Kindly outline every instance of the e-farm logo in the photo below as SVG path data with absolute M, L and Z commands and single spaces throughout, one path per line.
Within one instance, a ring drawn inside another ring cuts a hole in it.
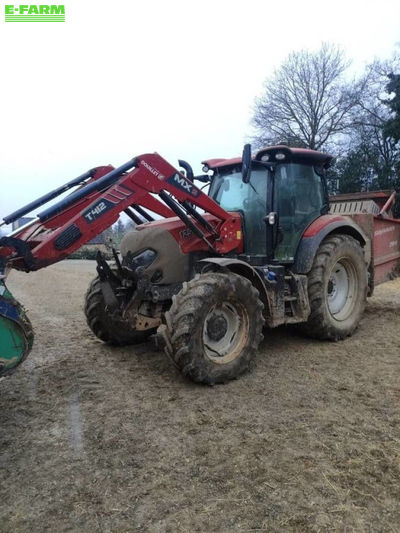
M 65 22 L 65 6 L 63 5 L 5 5 L 5 22 Z

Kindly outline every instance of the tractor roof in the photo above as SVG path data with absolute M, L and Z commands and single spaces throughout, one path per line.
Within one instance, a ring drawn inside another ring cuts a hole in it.
M 293 148 L 283 145 L 276 145 L 278 146 L 267 147 L 260 150 L 253 155 L 253 161 L 274 162 L 289 162 L 313 165 L 319 165 L 328 168 L 332 162 L 333 157 L 327 154 L 313 150 L 300 148 Z M 237 156 L 236 158 L 226 159 L 221 158 L 205 160 L 202 163 L 206 165 L 211 169 L 241 164 L 242 158 Z

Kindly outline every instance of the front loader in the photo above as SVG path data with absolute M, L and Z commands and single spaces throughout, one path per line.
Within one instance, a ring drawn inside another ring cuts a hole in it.
M 247 144 L 241 158 L 204 161 L 204 174 L 194 178 L 190 164 L 179 161 L 182 170 L 177 170 L 156 153 L 136 157 L 120 167 L 98 167 L 2 219 L 7 225 L 74 187 L 73 192 L 57 203 L 40 212 L 33 221 L 0 239 L 0 375 L 10 374 L 30 351 L 33 340 L 32 328 L 22 306 L 12 298 L 5 285 L 5 278 L 10 268 L 31 272 L 62 260 L 115 222 L 123 211 L 138 225 L 124 237 L 113 266 L 99 253 L 97 259 L 97 276 L 90 285 L 85 299 L 85 313 L 89 327 L 99 339 L 110 344 L 122 345 L 140 343 L 156 332 L 165 347 L 165 352 L 180 371 L 194 381 L 210 384 L 225 382 L 237 377 L 253 365 L 264 327 L 296 323 L 308 334 L 319 339 L 340 340 L 352 334 L 361 319 L 367 295 L 372 294 L 374 286 L 392 277 L 400 266 L 400 221 L 390 215 L 395 195 L 377 192 L 367 197 L 329 199 L 325 174 L 332 157 L 315 151 L 278 146 L 262 149 L 253 156 Z M 195 180 L 210 185 L 207 195 L 195 184 Z

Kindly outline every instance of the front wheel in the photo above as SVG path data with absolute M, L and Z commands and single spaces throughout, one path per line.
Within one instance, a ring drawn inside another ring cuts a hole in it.
M 315 257 L 313 265 L 308 277 L 308 290 L 311 312 L 308 320 L 302 327 L 309 336 L 319 339 L 339 340 L 351 335 L 358 325 L 364 310 L 366 301 L 368 276 L 363 251 L 358 241 L 347 235 L 332 235 L 323 241 Z
M 154 328 L 147 330 L 139 331 L 134 328 L 125 320 L 119 317 L 110 314 L 105 303 L 102 291 L 99 277 L 96 277 L 91 283 L 86 294 L 84 310 L 87 321 L 89 327 L 96 336 L 104 342 L 112 345 L 121 346 L 145 342 L 151 334 L 156 333 Z
M 180 371 L 194 381 L 209 384 L 222 383 L 234 379 L 249 369 L 255 358 L 258 346 L 262 339 L 263 315 L 262 316 L 263 305 L 259 298 L 259 293 L 246 278 L 232 273 L 208 273 L 197 276 L 186 284 L 176 296 L 170 309 L 165 315 L 166 325 L 164 330 L 167 341 L 166 351 Z

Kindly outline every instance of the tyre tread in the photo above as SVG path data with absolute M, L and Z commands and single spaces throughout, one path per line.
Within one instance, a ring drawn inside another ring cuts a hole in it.
M 197 275 L 184 285 L 183 289 L 174 297 L 171 307 L 165 314 L 165 327 L 163 331 L 167 338 L 165 349 L 166 353 L 183 375 L 195 382 L 208 384 L 223 383 L 236 378 L 248 370 L 252 365 L 259 344 L 263 338 L 261 331 L 264 323 L 262 312 L 264 306 L 260 300 L 258 292 L 249 280 L 236 274 L 214 273 L 209 273 L 201 275 Z M 247 298 L 251 302 L 252 310 L 249 320 L 253 321 L 252 328 L 255 334 L 249 338 L 246 350 L 247 356 L 240 359 L 239 364 L 235 364 L 229 370 L 225 368 L 220 372 L 210 372 L 206 359 L 199 354 L 195 354 L 191 335 L 199 319 L 199 310 L 204 300 L 218 288 L 222 293 L 237 290 L 245 290 L 248 294 Z
M 358 323 L 364 309 L 366 296 L 366 286 L 363 288 L 364 294 L 361 298 L 362 303 L 356 314 L 357 319 L 346 329 L 340 331 L 335 326 L 326 311 L 326 307 L 324 304 L 324 275 L 326 270 L 329 266 L 331 259 L 338 251 L 342 246 L 348 245 L 363 261 L 363 253 L 359 242 L 351 236 L 342 234 L 338 234 L 330 236 L 323 241 L 314 259 L 313 265 L 308 277 L 308 290 L 311 312 L 307 322 L 300 325 L 301 329 L 310 337 L 318 339 L 326 339 L 336 341 L 344 338 L 352 334 L 358 325 Z

